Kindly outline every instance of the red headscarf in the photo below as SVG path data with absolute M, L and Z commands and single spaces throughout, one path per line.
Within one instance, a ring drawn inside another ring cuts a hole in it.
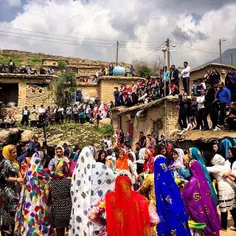
M 148 212 L 149 201 L 144 197 L 136 192 L 132 191 L 131 187 L 132 185 L 130 179 L 126 176 L 120 176 L 116 178 L 115 192 L 107 193 L 106 198 L 106 210 L 107 226 L 107 230 L 108 236 L 125 236 L 129 235 L 136 236 L 151 236 L 151 229 L 149 211 Z
M 144 151 L 148 153 L 148 158 L 149 159 L 145 160 L 143 167 L 143 172 L 146 172 L 149 168 L 149 172 L 152 173 L 154 173 L 154 157 L 152 151 L 149 149 L 147 149 Z

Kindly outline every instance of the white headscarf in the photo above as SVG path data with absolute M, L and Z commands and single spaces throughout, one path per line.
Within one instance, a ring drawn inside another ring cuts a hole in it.
M 214 166 L 220 165 L 224 165 L 225 164 L 225 160 L 224 157 L 218 154 L 215 154 L 212 160 L 213 161 L 211 161 Z
M 64 150 L 63 146 L 59 145 L 57 147 L 56 145 L 55 152 L 55 159 L 59 161 L 64 161 L 69 162 L 69 159 L 68 158 L 64 156 Z M 63 153 L 63 157 L 59 158 L 58 157 L 56 153 L 57 148 L 58 149 L 61 149 Z
M 115 176 L 112 170 L 103 164 L 101 163 L 97 163 L 94 158 L 95 153 L 95 149 L 89 145 L 83 149 L 79 157 L 72 177 L 71 188 L 72 207 L 71 218 L 70 223 L 69 236 L 82 235 L 93 236 L 95 231 L 99 228 L 89 221 L 88 216 L 88 212 L 94 205 L 98 203 L 101 198 L 109 191 L 113 191 L 115 182 Z
M 177 160 L 174 161 L 173 166 L 178 166 L 178 165 L 182 166 L 183 164 L 184 151 L 182 149 L 178 148 L 177 148 L 174 150 L 178 153 L 178 157 L 179 156 Z

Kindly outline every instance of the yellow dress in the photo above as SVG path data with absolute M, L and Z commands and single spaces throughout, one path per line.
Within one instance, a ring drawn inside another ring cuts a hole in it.
M 142 186 L 139 188 L 137 192 L 141 194 L 146 196 L 148 193 L 148 197 L 150 201 L 150 202 L 155 208 L 156 210 L 156 198 L 155 194 L 154 179 L 154 174 L 148 174 L 144 180 Z M 152 227 L 152 236 L 157 236 L 156 226 L 154 227 Z

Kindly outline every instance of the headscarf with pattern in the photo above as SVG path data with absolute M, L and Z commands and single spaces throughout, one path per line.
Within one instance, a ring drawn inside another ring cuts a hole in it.
M 50 183 L 51 179 L 49 175 L 45 172 L 41 166 L 41 159 L 39 154 L 35 153 L 32 157 L 30 162 L 30 166 L 26 174 L 24 182 L 22 187 L 21 196 L 18 204 L 17 211 L 15 218 L 15 230 L 21 235 L 48 235 L 50 231 L 50 217 L 48 199 L 49 201 L 49 194 L 51 190 Z

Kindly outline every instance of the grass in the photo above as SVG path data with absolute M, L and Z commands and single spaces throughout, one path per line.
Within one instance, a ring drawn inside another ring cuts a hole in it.
M 40 56 L 26 55 L 17 55 L 13 53 L 11 54 L 10 52 L 9 54 L 5 53 L 1 53 L 0 56 L 0 64 L 5 64 L 3 65 L 7 66 L 10 59 L 12 59 L 17 67 L 19 67 L 23 65 L 31 65 L 33 67 L 40 67 L 42 63 L 42 58 Z

